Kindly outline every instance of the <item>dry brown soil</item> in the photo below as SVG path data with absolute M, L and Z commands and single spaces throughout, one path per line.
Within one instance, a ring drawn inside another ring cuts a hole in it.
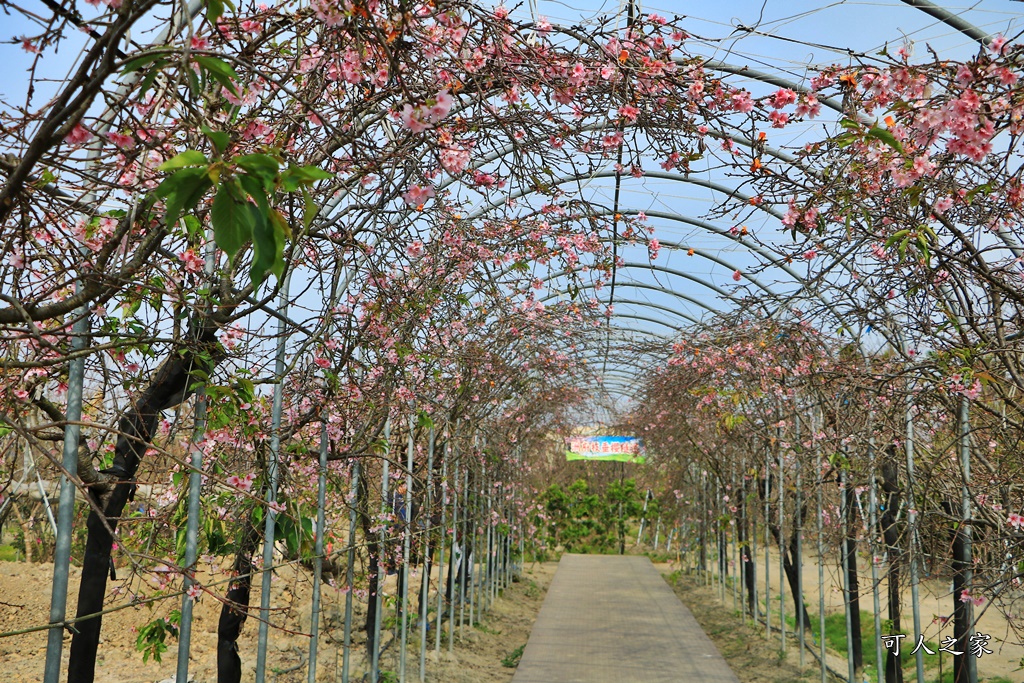
M 525 644 L 557 566 L 556 562 L 526 566 L 521 581 L 511 585 L 475 627 L 464 626 L 460 640 L 457 633 L 452 654 L 444 642 L 440 654 L 435 654 L 433 630 L 428 635 L 427 681 L 455 683 L 509 682 L 514 671 L 500 663 L 514 649 Z M 308 572 L 289 566 L 275 572 L 272 593 L 273 616 L 268 649 L 267 680 L 279 683 L 306 682 L 309 641 L 311 588 Z M 179 599 L 167 600 L 154 607 L 133 606 L 104 617 L 96 683 L 156 683 L 172 677 L 178 649 L 174 640 L 160 662 L 144 662 L 135 648 L 136 628 L 178 607 Z M 38 626 L 48 621 L 53 565 L 21 562 L 0 562 L 0 634 Z M 0 637 L 0 667 L 4 683 L 36 682 L 42 679 L 47 631 Z M 195 609 L 191 673 L 197 683 L 215 682 L 216 627 L 220 606 L 213 593 L 203 595 Z M 325 586 L 317 680 L 339 681 L 344 594 Z M 252 680 L 255 665 L 258 622 L 251 617 L 244 627 L 239 647 L 243 662 L 243 680 Z M 360 680 L 367 667 L 362 647 L 363 633 L 354 629 L 352 682 Z M 408 680 L 418 680 L 419 627 L 410 628 Z M 397 671 L 398 643 L 389 644 L 393 628 L 382 639 L 386 647 L 381 670 Z M 71 613 L 78 590 L 79 571 L 72 567 L 69 607 Z M 356 599 L 356 624 L 360 623 L 366 608 Z M 395 577 L 391 577 L 384 593 L 393 595 Z M 260 595 L 257 588 L 252 595 L 252 605 L 259 605 Z M 64 659 L 66 664 L 70 637 L 65 636 Z

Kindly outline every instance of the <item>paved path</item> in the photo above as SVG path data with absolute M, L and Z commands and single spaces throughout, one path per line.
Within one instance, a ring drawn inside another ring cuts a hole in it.
M 565 554 L 562 558 L 511 683 L 739 683 L 737 678 L 693 617 L 646 557 Z

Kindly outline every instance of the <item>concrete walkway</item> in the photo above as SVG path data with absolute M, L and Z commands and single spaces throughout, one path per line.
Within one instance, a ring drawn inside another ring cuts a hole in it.
M 583 555 L 566 554 L 561 560 L 511 683 L 738 683 L 738 679 L 690 613 L 646 557 Z

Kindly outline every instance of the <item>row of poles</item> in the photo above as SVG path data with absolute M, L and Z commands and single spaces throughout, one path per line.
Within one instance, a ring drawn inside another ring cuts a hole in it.
M 408 679 L 410 630 L 415 626 L 408 610 L 414 539 L 422 547 L 421 586 L 417 619 L 419 628 L 419 681 L 424 681 L 428 643 L 432 541 L 436 536 L 437 574 L 433 649 L 440 653 L 444 616 L 448 622 L 447 647 L 450 653 L 456 638 L 463 640 L 465 627 L 476 623 L 513 579 L 516 556 L 522 557 L 524 539 L 517 520 L 520 501 L 515 487 L 498 477 L 500 462 L 490 462 L 477 447 L 467 454 L 458 454 L 446 432 L 442 452 L 436 453 L 436 431 L 429 428 L 426 467 L 420 501 L 414 501 L 416 416 L 409 417 L 405 469 L 405 520 L 394 520 L 402 530 L 402 554 L 398 612 L 400 616 L 398 676 L 403 683 Z M 84 384 L 84 357 L 80 355 L 70 362 L 67 417 L 60 498 L 56 523 L 56 541 L 49 630 L 44 676 L 45 683 L 58 683 L 65 623 L 75 489 L 68 475 L 76 471 Z M 266 468 L 267 482 L 262 554 L 262 580 L 255 682 L 264 683 L 267 673 L 267 649 L 272 620 L 271 589 L 280 480 L 281 432 L 288 318 L 289 274 L 280 291 L 270 447 Z M 189 445 L 189 478 L 180 628 L 176 680 L 188 682 L 194 605 L 188 590 L 195 585 L 202 497 L 203 453 L 199 445 L 204 435 L 206 402 L 201 390 L 196 396 L 194 428 Z M 320 635 L 329 443 L 326 413 L 320 435 L 308 681 L 315 682 Z M 356 505 L 360 477 L 367 476 L 362 461 L 353 458 L 349 465 L 350 483 L 344 628 L 340 680 L 349 683 L 352 667 L 353 598 L 356 580 L 358 510 Z M 374 602 L 375 618 L 369 638 L 370 681 L 380 680 L 383 592 L 379 589 L 368 599 Z M 388 451 L 381 460 L 381 514 L 386 518 L 388 501 L 396 498 L 389 490 L 391 458 L 390 422 L 385 429 Z M 88 310 L 80 310 L 74 328 L 73 351 L 83 350 L 88 330 Z M 386 527 L 380 531 L 378 561 L 373 569 L 381 586 L 386 569 L 384 556 L 390 539 Z M 214 269 L 212 247 L 207 256 L 207 271 Z M 439 509 L 438 525 L 430 523 L 433 509 Z M 440 458 L 440 477 L 435 476 L 435 454 Z M 418 502 L 421 514 L 418 524 L 412 512 Z M 472 436 L 475 447 L 481 436 Z
M 691 478 L 697 485 L 693 505 L 699 515 L 680 522 L 669 531 L 665 550 L 671 554 L 674 539 L 690 539 L 679 544 L 676 551 L 685 556 L 686 567 L 699 571 L 706 585 L 716 588 L 724 604 L 731 589 L 733 606 L 756 625 L 760 621 L 769 640 L 775 630 L 782 653 L 787 649 L 786 597 L 787 575 L 785 561 L 790 550 L 794 568 L 791 589 L 803 597 L 802 557 L 805 528 L 799 511 L 809 502 L 815 512 L 814 540 L 817 554 L 818 632 L 824 635 L 826 623 L 825 543 L 826 527 L 822 452 L 814 449 L 814 500 L 804 500 L 804 467 L 798 458 L 788 464 L 782 453 L 767 453 L 761 462 L 748 464 L 745 457 L 722 479 L 692 465 Z M 909 572 L 914 644 L 922 638 L 920 588 L 922 555 L 919 535 L 920 499 L 916 479 L 914 419 L 912 407 L 908 402 L 903 447 L 905 484 L 903 500 L 883 499 L 878 490 L 879 464 L 874 437 L 868 440 L 869 479 L 867 511 L 863 510 L 857 497 L 850 494 L 849 472 L 839 468 L 839 517 L 845 528 L 839 550 L 847 639 L 847 681 L 856 681 L 854 646 L 859 639 L 859 613 L 855 614 L 851 597 L 857 575 L 853 541 L 857 510 L 872 558 L 870 569 L 875 639 L 874 653 L 878 683 L 897 680 L 892 672 L 888 673 L 882 635 L 880 560 L 891 545 L 883 536 L 879 511 L 886 507 L 895 515 L 894 505 L 906 513 L 906 529 L 902 559 Z M 966 653 L 955 658 L 956 683 L 978 683 L 977 658 L 971 655 L 967 639 L 975 626 L 971 602 L 960 600 L 961 591 L 972 587 L 971 445 L 968 398 L 958 401 L 956 457 L 963 476 L 957 534 L 959 571 L 954 590 L 956 650 Z M 825 638 L 818 638 L 816 653 L 809 646 L 804 610 L 797 609 L 795 616 L 800 668 L 805 667 L 805 652 L 818 659 L 822 683 L 839 673 L 828 667 Z M 763 563 L 763 595 L 759 595 L 757 572 L 758 532 L 754 510 L 761 508 Z M 778 552 L 778 611 L 772 614 L 772 550 Z M 798 513 L 786 520 L 786 471 L 793 479 L 793 508 Z M 914 654 L 917 681 L 924 681 L 924 654 L 919 647 Z M 787 549 L 786 523 L 792 532 L 793 546 Z M 888 595 L 889 601 L 901 599 L 892 586 Z M 761 498 L 761 505 L 748 504 L 753 495 Z M 777 524 L 778 538 L 772 539 L 772 523 Z M 773 519 L 771 508 L 774 493 L 777 508 Z M 757 478 L 748 474 L 757 469 Z M 734 501 L 736 510 L 727 504 Z

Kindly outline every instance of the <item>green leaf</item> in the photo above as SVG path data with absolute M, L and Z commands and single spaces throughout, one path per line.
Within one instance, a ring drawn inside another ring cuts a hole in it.
M 289 166 L 281 175 L 282 186 L 285 191 L 292 192 L 298 189 L 300 185 L 308 185 L 320 180 L 326 180 L 334 177 L 334 174 L 323 170 L 315 166 Z
M 198 55 L 193 58 L 208 75 L 226 88 L 233 94 L 237 96 L 238 92 L 236 85 L 239 78 L 236 72 L 228 63 L 221 59 L 216 57 Z
M 266 184 L 273 181 L 280 169 L 280 163 L 274 158 L 265 154 L 251 154 L 238 157 L 232 160 L 237 166 L 245 170 L 247 173 L 260 179 Z
M 224 13 L 224 3 L 220 0 L 206 0 L 206 10 L 207 8 L 206 16 L 210 24 L 216 25 L 217 21 Z
M 149 64 L 154 64 L 162 60 L 165 64 L 167 52 L 161 51 L 143 55 L 135 58 L 127 62 L 120 73 L 124 74 L 136 71 Z
M 987 183 L 978 186 L 969 191 L 965 196 L 965 202 L 969 204 L 971 203 L 974 197 L 980 193 L 988 194 L 992 190 L 991 186 Z
M 283 256 L 285 249 L 284 233 L 279 238 L 279 227 L 275 225 L 272 216 L 276 211 L 263 214 L 256 207 L 252 207 L 256 217 L 256 223 L 253 227 L 253 265 L 248 271 L 254 287 L 259 287 L 268 271 L 282 272 L 284 268 Z
M 303 228 L 307 230 L 315 219 L 319 211 L 319 206 L 313 199 L 306 188 L 303 186 L 302 191 L 304 200 L 303 215 L 302 221 L 303 223 Z
M 182 213 L 193 209 L 206 192 L 212 185 L 206 172 L 206 166 L 194 168 L 184 168 L 165 179 L 155 191 L 156 195 L 165 199 L 166 214 L 165 219 L 167 225 L 174 225 Z
M 162 60 L 159 62 L 154 64 L 154 68 L 150 69 L 140 83 L 139 88 L 139 99 L 143 98 L 154 83 L 156 78 L 160 75 L 162 67 L 166 64 L 166 60 Z
M 903 153 L 902 145 L 888 130 L 876 126 L 868 130 L 866 134 L 883 142 L 897 151 Z
M 186 150 L 160 165 L 157 170 L 165 172 L 181 168 L 200 166 L 205 165 L 209 163 L 207 157 L 201 152 L 197 150 Z
M 211 211 L 211 219 L 216 244 L 231 258 L 243 245 L 253 237 L 253 225 L 252 210 L 256 209 L 241 196 L 241 191 L 229 183 L 225 183 L 220 186 L 214 199 Z
M 291 229 L 287 222 L 280 212 L 274 209 L 270 213 L 270 221 L 272 226 L 275 246 L 274 255 L 274 261 L 269 270 L 279 279 L 283 275 L 285 263 L 283 257 L 286 240 L 291 234 Z
M 214 131 L 204 124 L 201 127 L 202 132 L 208 137 L 219 155 L 223 153 L 230 141 L 230 137 L 227 133 L 220 131 Z

